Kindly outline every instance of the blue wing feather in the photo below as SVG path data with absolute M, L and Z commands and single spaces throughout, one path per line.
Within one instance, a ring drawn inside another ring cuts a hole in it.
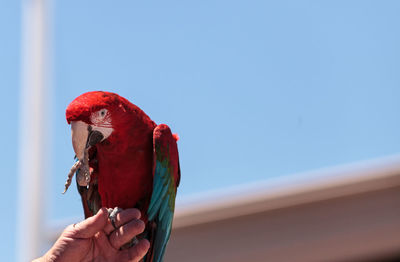
M 170 130 L 165 128 L 165 126 L 160 125 L 156 128 L 155 132 L 158 132 L 159 143 L 155 142 L 154 148 L 155 152 L 155 164 L 153 180 L 153 191 L 147 213 L 149 221 L 155 222 L 156 226 L 152 242 L 153 258 L 152 262 L 159 262 L 163 261 L 163 257 L 165 252 L 166 246 L 170 236 L 172 225 L 174 210 L 175 206 L 176 188 L 178 181 L 175 181 L 176 174 L 175 172 L 179 173 L 179 163 L 175 162 L 178 166 L 178 170 L 174 170 L 172 161 L 178 161 L 177 157 L 176 141 L 173 138 Z M 169 154 L 172 145 L 176 153 L 176 157 L 171 159 Z M 160 126 L 162 127 L 157 130 Z
M 172 224 L 174 210 L 174 206 L 170 206 L 171 198 L 175 199 L 175 190 L 172 191 L 172 195 L 170 188 L 174 184 L 173 177 L 166 172 L 166 168 L 161 161 L 156 161 L 156 165 L 156 169 L 154 179 L 154 189 L 150 203 L 148 211 L 148 216 L 149 220 L 153 220 L 156 222 L 157 226 L 153 247 L 154 256 L 153 261 L 158 262 L 162 261 L 166 246 L 170 235 Z

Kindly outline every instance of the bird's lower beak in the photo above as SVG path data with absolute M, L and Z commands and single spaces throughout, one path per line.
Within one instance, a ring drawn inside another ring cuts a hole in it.
M 84 154 L 89 135 L 89 125 L 81 121 L 73 121 L 72 120 L 71 125 L 72 145 L 77 158 L 82 161 L 84 157 Z
M 101 132 L 96 130 L 92 130 L 91 126 L 81 121 L 72 121 L 71 124 L 71 128 L 72 140 L 73 148 L 78 159 L 83 161 L 85 150 L 98 143 L 103 140 L 104 136 Z

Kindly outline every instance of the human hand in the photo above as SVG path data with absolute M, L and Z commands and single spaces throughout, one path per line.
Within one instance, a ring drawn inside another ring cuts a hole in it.
M 143 232 L 145 227 L 144 222 L 140 220 L 140 211 L 136 209 L 126 209 L 117 214 L 115 222 L 117 229 L 114 229 L 108 217 L 108 213 L 106 208 L 101 208 L 97 214 L 79 223 L 67 227 L 53 246 L 44 256 L 33 262 L 62 262 L 66 261 L 70 262 L 79 261 L 123 261 L 136 262 L 140 261 L 148 251 L 150 244 L 146 239 L 141 239 L 137 245 L 125 250 L 119 250 L 120 247 L 131 240 L 135 236 Z

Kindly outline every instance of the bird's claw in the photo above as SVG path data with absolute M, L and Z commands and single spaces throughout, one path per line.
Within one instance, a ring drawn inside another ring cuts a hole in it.
M 89 148 L 86 148 L 84 152 L 84 158 L 85 159 L 81 160 L 78 159 L 71 168 L 70 172 L 68 173 L 67 180 L 65 184 L 65 188 L 63 194 L 65 194 L 69 187 L 72 181 L 72 178 L 76 172 L 76 179 L 78 183 L 79 186 L 88 186 L 90 182 L 91 178 L 91 174 L 89 164 L 89 151 L 88 153 Z
M 107 209 L 109 216 L 108 216 L 114 229 L 117 229 L 117 227 L 115 223 L 117 214 L 123 210 L 122 208 L 116 207 L 114 209 L 110 208 Z M 134 237 L 132 240 L 127 243 L 123 245 L 120 249 L 123 250 L 123 249 L 127 249 L 134 246 L 139 243 L 139 241 L 137 237 Z
M 108 216 L 114 229 L 117 229 L 117 227 L 115 223 L 116 222 L 116 218 L 117 214 L 123 210 L 122 208 L 116 207 L 114 209 L 110 208 L 107 209 L 109 215 Z

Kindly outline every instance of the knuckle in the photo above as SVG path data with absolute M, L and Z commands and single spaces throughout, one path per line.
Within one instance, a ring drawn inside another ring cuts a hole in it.
M 143 221 L 139 219 L 135 219 L 134 221 L 134 225 L 136 230 L 142 232 L 145 228 L 145 223 Z
M 72 225 L 68 225 L 63 231 L 61 235 L 70 235 L 74 233 L 75 233 L 76 229 L 75 228 L 76 224 L 70 224 Z

